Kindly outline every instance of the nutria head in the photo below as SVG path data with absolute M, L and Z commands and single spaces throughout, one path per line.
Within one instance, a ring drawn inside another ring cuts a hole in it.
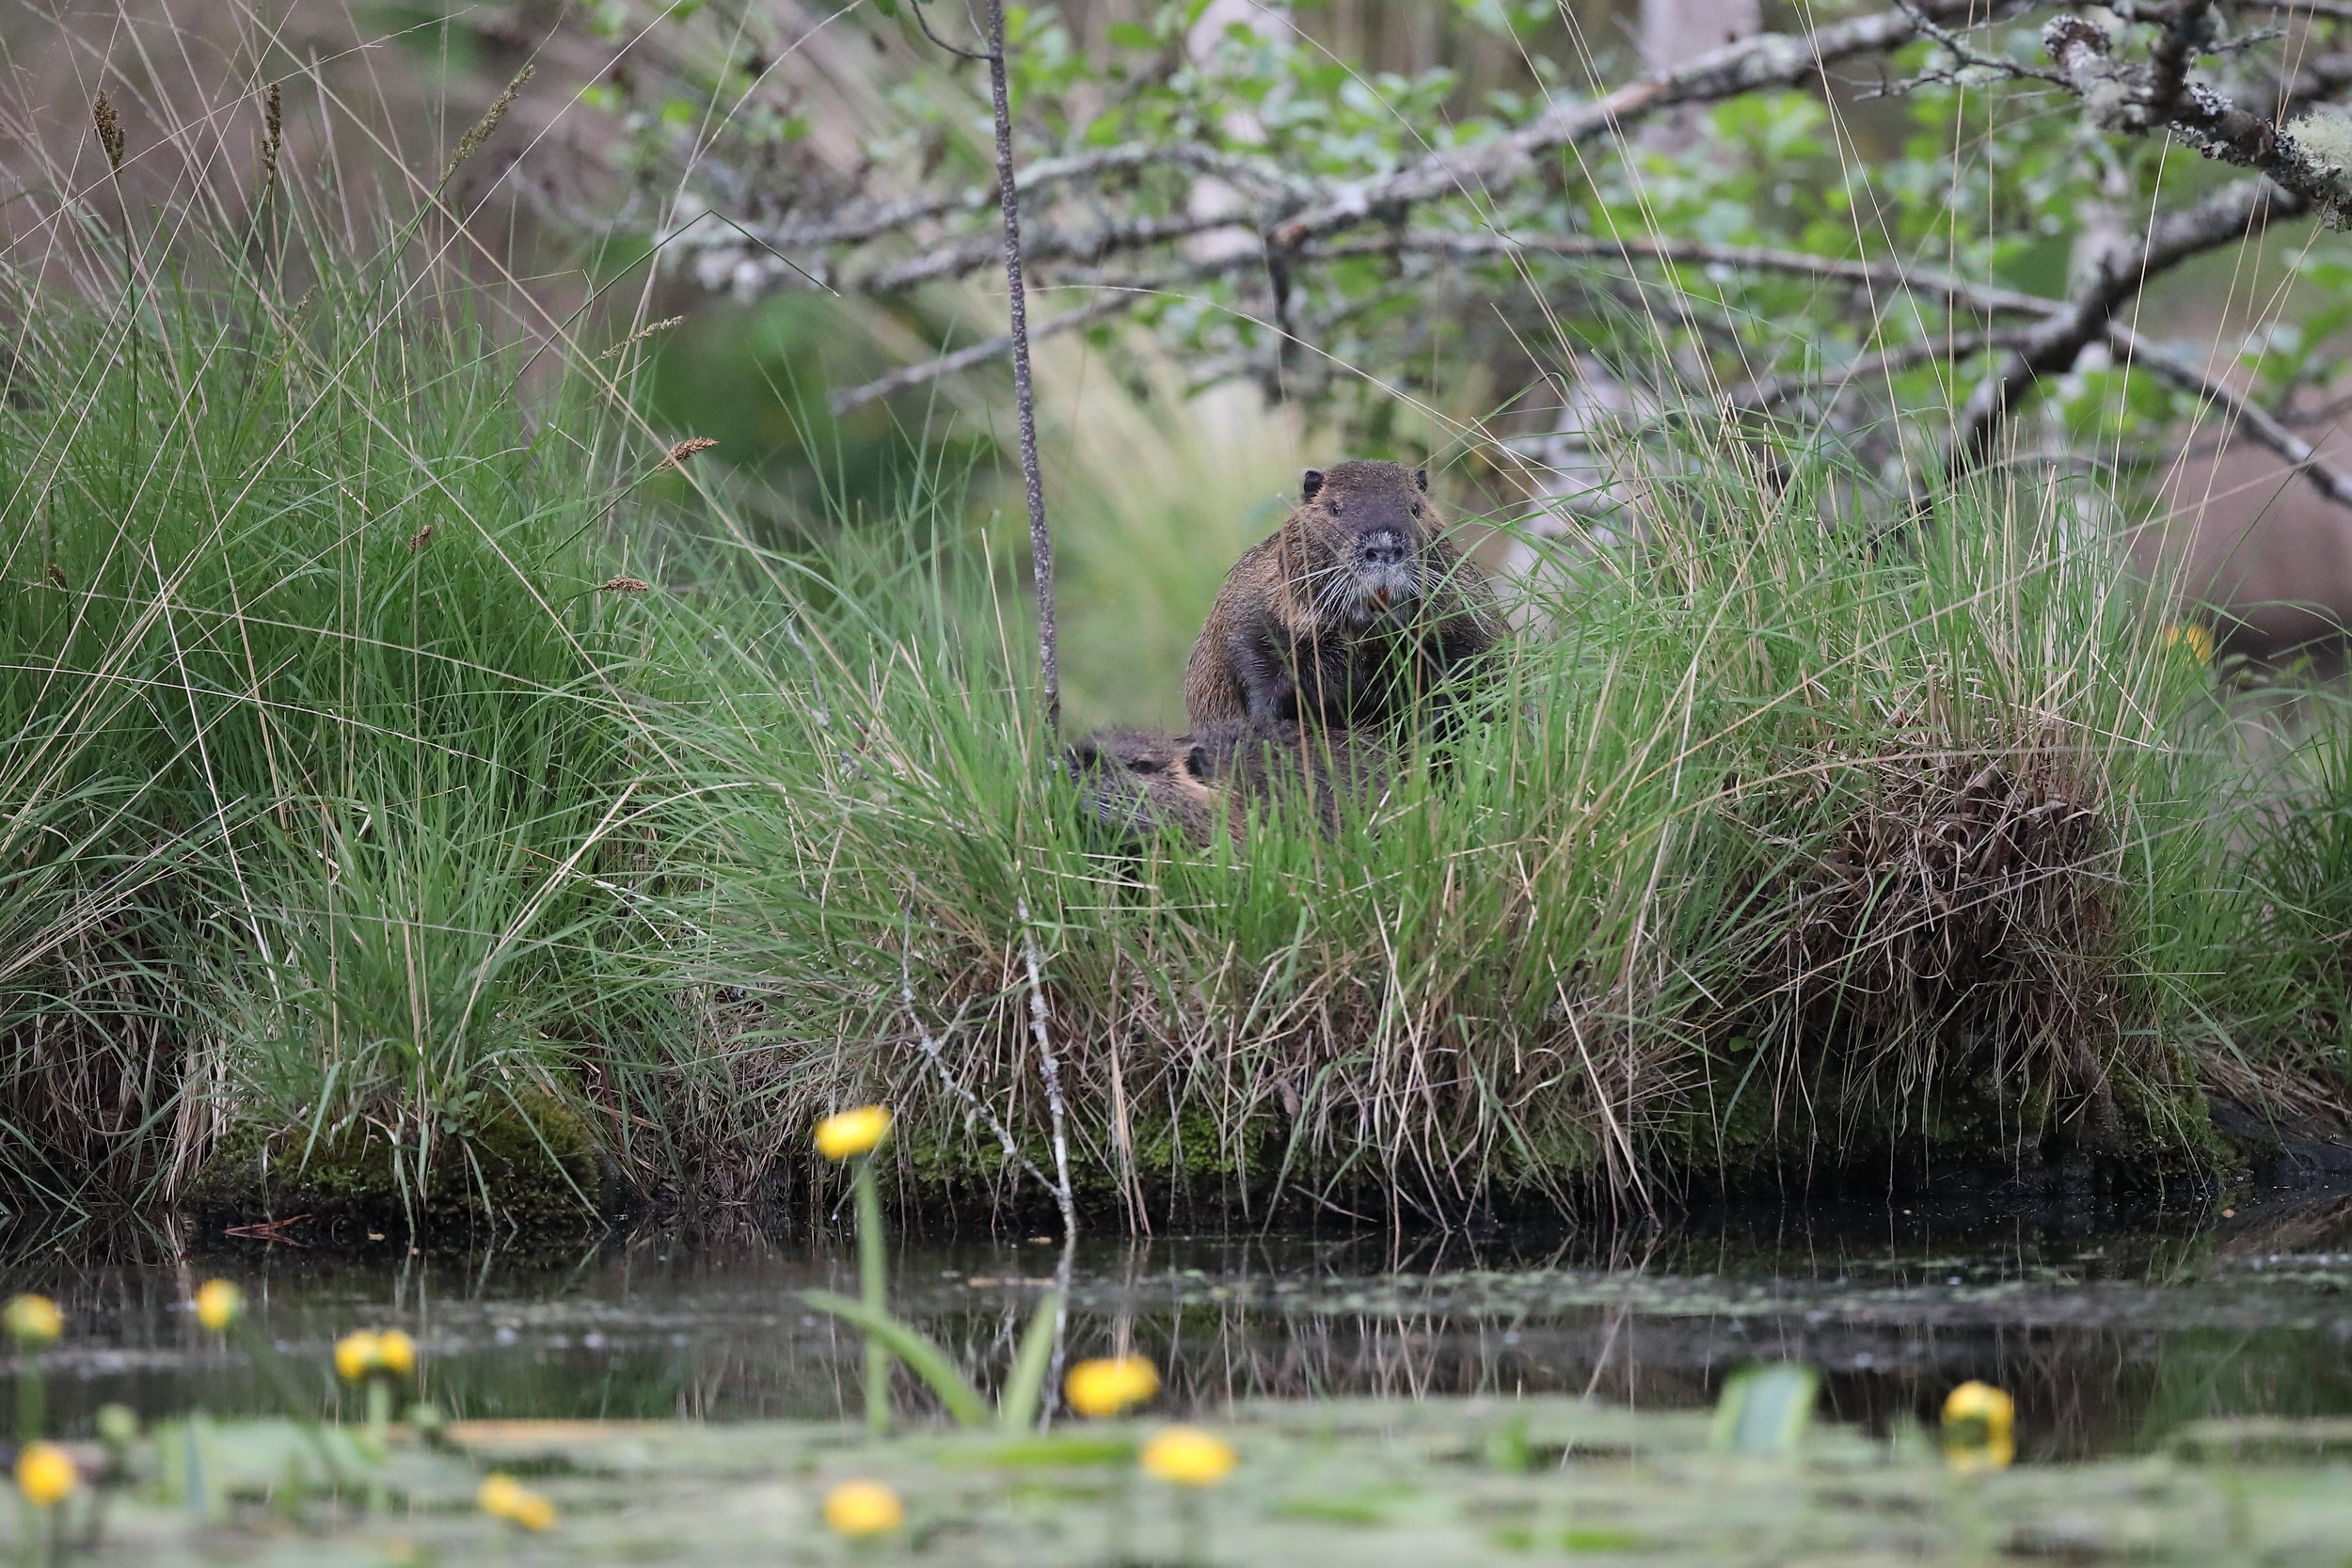
M 1308 589 L 1318 614 L 1359 625 L 1378 616 L 1400 616 L 1429 589 L 1427 545 L 1437 519 L 1426 499 L 1427 471 L 1384 461 L 1347 461 L 1326 470 L 1305 470 L 1299 514 L 1321 559 L 1307 562 Z
M 1142 841 L 1165 827 L 1176 827 L 1188 841 L 1206 844 L 1221 803 L 1195 764 L 1200 751 L 1185 737 L 1172 737 L 1162 732 L 1116 728 L 1086 735 L 1069 746 L 1065 761 L 1070 776 L 1081 791 L 1088 816 L 1125 841 Z

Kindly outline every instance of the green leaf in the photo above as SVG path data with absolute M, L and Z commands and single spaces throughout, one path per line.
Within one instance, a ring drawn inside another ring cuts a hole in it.
M 1131 22 L 1117 22 L 1110 24 L 1105 31 L 1107 40 L 1118 47 L 1141 50 L 1156 49 L 1158 41 L 1149 27 Z
M 897 0 L 874 0 L 875 7 L 884 18 L 895 19 L 897 15 Z
M 1710 1446 L 1720 1450 L 1744 1454 L 1786 1456 L 1793 1452 L 1810 1421 L 1820 1379 L 1812 1368 L 1795 1363 L 1777 1363 L 1743 1369 L 1727 1382 L 1720 1398 L 1711 1431 Z
M 886 1313 L 873 1311 L 858 1301 L 825 1291 L 809 1291 L 802 1295 L 809 1307 L 835 1317 L 861 1330 L 898 1357 L 937 1394 L 960 1426 L 977 1427 L 987 1424 L 988 1413 L 984 1401 L 944 1351 L 917 1331 Z
M 1007 1433 L 1024 1430 L 1035 1420 L 1044 1380 L 1049 1370 L 1063 1300 L 1060 1291 L 1048 1291 L 1040 1301 L 1023 1338 L 1014 1365 L 999 1398 L 999 1424 Z

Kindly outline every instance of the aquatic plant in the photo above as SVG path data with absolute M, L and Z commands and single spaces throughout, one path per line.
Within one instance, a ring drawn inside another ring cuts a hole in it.
M 838 1483 L 826 1493 L 821 1512 L 827 1528 L 836 1534 L 853 1540 L 864 1540 L 894 1532 L 903 1527 L 906 1513 L 897 1494 L 887 1486 L 875 1481 L 854 1481 Z
M 869 1431 L 886 1433 L 890 1420 L 889 1375 L 894 1357 L 902 1361 L 936 1394 L 958 1423 L 973 1427 L 988 1420 L 985 1402 L 945 1350 L 887 1310 L 887 1238 L 871 1159 L 891 1127 L 891 1112 L 880 1105 L 830 1116 L 818 1125 L 814 1140 L 821 1155 L 850 1164 L 855 1194 L 862 1294 L 856 1301 L 824 1291 L 803 1291 L 803 1301 L 856 1327 L 866 1338 L 866 1405 Z M 1008 1431 L 1024 1427 L 1033 1419 L 1048 1370 L 1061 1314 L 1062 1293 L 1050 1291 L 1037 1307 L 999 1397 L 997 1420 Z
M 1159 1480 L 1179 1487 L 1204 1488 L 1220 1484 L 1231 1473 L 1238 1460 L 1231 1445 L 1212 1434 L 1192 1427 L 1173 1427 L 1155 1434 L 1142 1449 L 1138 1461 L 1145 1472 Z
M 1137 1462 L 1144 1472 L 1174 1488 L 1184 1561 L 1197 1565 L 1208 1561 L 1207 1523 L 1200 1494 L 1226 1481 L 1238 1461 L 1232 1446 L 1220 1437 L 1196 1428 L 1179 1426 L 1157 1433 L 1141 1449 Z
M 242 1317 L 244 1307 L 243 1293 L 237 1286 L 228 1280 L 211 1279 L 199 1288 L 193 1302 L 193 1310 L 200 1325 L 213 1332 L 226 1334 Z
M 43 1436 L 45 1426 L 45 1383 L 40 1353 L 57 1340 L 64 1331 L 64 1317 L 55 1303 L 45 1296 L 26 1293 L 14 1296 L 0 1312 L 0 1327 L 4 1327 L 14 1343 L 20 1359 L 17 1385 L 16 1441 L 29 1447 Z
M 2014 1403 L 2009 1393 L 1974 1380 L 1956 1386 L 1946 1398 L 1941 1414 L 1944 1450 L 1948 1464 L 1958 1473 L 1968 1474 L 2007 1468 L 2014 1460 Z
M 542 1533 L 556 1528 L 559 1513 L 553 1503 L 543 1495 L 527 1488 L 506 1474 L 494 1472 L 483 1478 L 476 1495 L 477 1507 L 485 1513 L 505 1521 L 528 1532 Z
M 834 1162 L 850 1162 L 856 1210 L 856 1238 L 860 1258 L 861 1303 L 869 1317 L 887 1317 L 887 1240 L 871 1157 L 889 1131 L 890 1114 L 883 1106 L 867 1106 L 828 1117 L 818 1125 L 814 1140 L 820 1155 Z M 879 1433 L 888 1429 L 892 1355 L 881 1339 L 868 1333 L 866 1350 L 866 1400 L 868 1427 Z
M 1072 1368 L 1065 1379 L 1064 1395 L 1071 1408 L 1083 1417 L 1098 1418 L 1117 1416 L 1154 1397 L 1161 1387 L 1157 1370 L 1149 1358 L 1132 1354 L 1110 1358 L 1083 1360 Z
M 403 1330 L 393 1329 L 379 1331 L 358 1330 L 342 1337 L 333 1347 L 333 1359 L 338 1375 L 348 1383 L 359 1383 L 364 1387 L 366 1452 L 378 1463 L 389 1451 L 389 1434 L 395 1386 L 413 1375 L 416 1358 L 413 1339 Z M 371 1481 L 371 1507 L 381 1508 L 384 1499 L 381 1487 Z

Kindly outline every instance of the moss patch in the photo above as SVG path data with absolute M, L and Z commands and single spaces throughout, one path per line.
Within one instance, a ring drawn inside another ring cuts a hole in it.
M 537 1230 L 594 1225 L 618 1202 L 609 1165 L 578 1115 L 550 1097 L 534 1096 L 499 1104 L 471 1126 L 437 1136 L 421 1173 L 415 1146 L 398 1147 L 380 1127 L 361 1122 L 313 1139 L 308 1130 L 247 1123 L 232 1128 L 181 1197 L 199 1214 L 236 1225 L 303 1213 L 329 1226 L 345 1223 L 419 1230 L 484 1223 Z

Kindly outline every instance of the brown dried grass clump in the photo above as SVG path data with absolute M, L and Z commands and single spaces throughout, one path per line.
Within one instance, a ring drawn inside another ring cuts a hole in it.
M 2122 843 L 2074 737 L 2053 727 L 2006 746 L 1956 748 L 1929 736 L 1812 763 L 1785 786 L 1753 793 L 1765 804 L 1750 817 L 1783 854 L 1778 867 L 1759 881 L 1746 924 L 1756 943 L 1735 1028 L 1763 1050 L 1751 1069 L 1776 1122 L 1790 1116 L 1814 1123 L 1814 1160 L 1838 1161 L 1891 1148 L 1906 1133 L 1958 1134 L 1989 1160 L 2016 1158 L 2047 1134 L 2111 1149 L 2124 1137 L 2116 1077 L 2164 1076 L 2156 1048 L 2129 1049 L 2142 999 L 2124 980 L 2115 901 Z M 1814 825 L 1809 840 L 1788 832 L 1790 822 Z

